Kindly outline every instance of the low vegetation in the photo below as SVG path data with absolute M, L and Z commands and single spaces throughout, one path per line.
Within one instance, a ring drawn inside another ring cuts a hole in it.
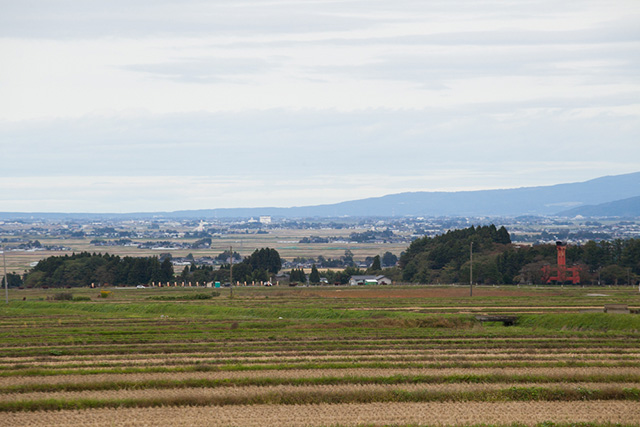
M 148 297 L 147 299 L 151 300 L 166 301 L 176 301 L 203 300 L 207 300 L 216 297 L 220 296 L 220 292 L 215 291 L 210 293 L 201 293 L 178 295 L 164 295 Z
M 321 280 L 333 284 L 347 284 L 351 276 L 365 274 L 376 275 L 383 274 L 397 283 L 437 284 L 442 283 L 465 283 L 472 279 L 473 283 L 494 285 L 525 284 L 541 284 L 550 280 L 550 265 L 556 265 L 556 246 L 551 244 L 528 246 L 514 245 L 506 228 L 489 225 L 452 230 L 434 237 L 427 236 L 413 240 L 396 264 L 397 257 L 390 252 L 366 258 L 363 269 L 358 268 L 349 249 L 338 261 L 320 256 L 308 259 L 297 257 L 293 261 L 303 261 L 310 273 L 299 267 L 289 270 L 290 277 L 284 280 L 294 284 L 301 283 L 320 284 Z M 29 270 L 23 277 L 10 276 L 12 286 L 23 286 L 28 288 L 61 287 L 78 287 L 112 285 L 138 286 L 163 283 L 200 284 L 216 281 L 225 283 L 231 279 L 231 265 L 227 263 L 216 268 L 212 265 L 196 265 L 192 253 L 185 258 L 189 264 L 180 272 L 174 272 L 170 253 L 166 253 L 164 258 L 120 256 L 81 252 L 70 255 L 48 257 Z M 579 273 L 581 284 L 602 285 L 636 284 L 640 278 L 640 239 L 620 239 L 613 241 L 589 241 L 581 245 L 569 245 L 566 250 L 566 262 Z M 259 248 L 233 266 L 233 283 L 255 283 L 274 282 L 283 265 L 279 252 L 275 248 Z M 354 239 L 374 240 L 376 232 L 369 231 L 352 235 Z M 218 260 L 232 259 L 227 251 L 219 255 Z M 325 270 L 320 271 L 317 264 L 324 266 Z
M 294 288 L 282 287 L 240 287 L 213 291 L 183 288 L 112 289 L 108 298 L 100 298 L 96 289 L 74 288 L 72 298 L 52 298 L 61 293 L 54 289 L 12 290 L 10 304 L 0 307 L 0 424 L 15 425 L 92 424 L 124 425 L 134 419 L 143 425 L 168 416 L 176 422 L 213 425 L 254 425 L 258 420 L 276 425 L 330 425 L 633 425 L 637 422 L 640 393 L 640 315 L 582 312 L 624 302 L 631 308 L 640 307 L 640 297 L 634 288 L 607 288 L 607 296 L 596 296 L 593 288 L 555 288 L 479 287 L 470 298 L 466 290 L 449 287 Z M 518 317 L 513 326 L 477 320 L 476 314 L 502 314 Z

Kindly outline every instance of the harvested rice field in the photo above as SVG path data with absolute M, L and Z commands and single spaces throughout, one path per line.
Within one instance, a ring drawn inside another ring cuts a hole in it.
M 158 294 L 188 294 L 196 289 L 115 289 L 113 298 L 97 298 L 95 290 L 72 290 L 78 301 L 52 301 L 50 297 L 60 290 L 21 290 L 13 292 L 11 302 L 0 310 L 0 426 L 104 425 L 251 426 L 412 426 L 535 425 L 636 426 L 640 424 L 640 314 L 640 296 L 636 289 L 618 288 L 514 288 L 479 289 L 471 298 L 450 287 L 310 288 L 238 288 L 208 300 L 167 302 L 150 299 Z M 513 325 L 482 321 L 481 315 L 508 315 L 516 319 Z M 629 314 L 596 313 L 606 304 L 626 304 Z M 588 294 L 606 294 L 596 299 Z

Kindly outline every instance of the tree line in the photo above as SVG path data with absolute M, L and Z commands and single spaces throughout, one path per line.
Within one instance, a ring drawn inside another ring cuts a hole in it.
M 74 287 L 89 286 L 93 283 L 97 285 L 105 284 L 114 285 L 142 285 L 154 282 L 166 282 L 174 279 L 173 266 L 168 258 L 161 263 L 157 257 L 122 257 L 115 255 L 82 252 L 61 256 L 52 256 L 44 259 L 24 275 L 23 282 L 26 287 Z
M 93 285 L 126 285 L 133 286 L 178 280 L 204 283 L 212 281 L 230 281 L 230 264 L 226 264 L 216 271 L 212 266 L 187 266 L 176 278 L 170 258 L 166 258 L 161 262 L 158 257 L 123 257 L 108 254 L 81 252 L 70 255 L 52 256 L 44 259 L 22 276 L 11 273 L 7 275 L 9 285 L 13 287 L 21 286 L 32 287 L 83 287 Z M 275 249 L 265 248 L 257 250 L 238 264 L 233 264 L 233 281 L 267 281 L 280 270 L 282 264 L 279 254 Z
M 343 285 L 347 284 L 353 275 L 362 275 L 366 273 L 380 273 L 381 268 L 375 271 L 370 269 L 365 271 L 351 266 L 347 267 L 343 270 L 328 270 L 320 272 L 314 263 L 308 276 L 302 268 L 297 269 L 295 268 L 290 271 L 289 276 L 289 282 L 294 283 L 299 283 L 303 284 L 308 283 L 311 285 L 316 285 L 320 284 L 322 278 L 326 279 L 328 284 L 334 284 Z
M 375 257 L 369 269 L 362 271 L 352 266 L 342 270 L 328 270 L 321 273 L 328 283 L 347 284 L 351 275 L 368 274 L 383 274 L 395 281 L 428 284 L 469 282 L 470 256 L 473 252 L 473 282 L 482 284 L 542 283 L 542 266 L 556 264 L 556 246 L 552 244 L 528 246 L 512 244 L 510 235 L 505 228 L 489 225 L 455 230 L 433 237 L 425 237 L 414 240 L 400 258 L 397 267 L 383 268 L 393 261 L 391 253 Z M 216 269 L 211 266 L 188 265 L 176 278 L 169 257 L 161 261 L 156 257 L 122 257 L 114 255 L 83 252 L 71 255 L 54 256 L 44 259 L 22 276 L 10 272 L 7 278 L 10 286 L 49 287 L 103 285 L 136 285 L 177 280 L 189 282 L 229 282 L 231 265 L 227 263 Z M 619 239 L 611 241 L 590 241 L 581 245 L 568 245 L 566 252 L 567 264 L 579 267 L 582 284 L 609 285 L 636 283 L 640 277 L 640 239 Z M 271 280 L 282 268 L 282 261 L 277 250 L 268 248 L 258 249 L 239 263 L 233 263 L 233 282 L 263 282 Z M 307 278 L 303 269 L 292 269 L 290 281 L 306 283 Z M 314 265 L 309 282 L 316 285 L 320 280 L 320 273 Z M 227 260 L 231 254 L 225 253 Z

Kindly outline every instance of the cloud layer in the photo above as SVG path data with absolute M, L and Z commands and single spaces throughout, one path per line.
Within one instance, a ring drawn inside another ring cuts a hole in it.
M 316 204 L 403 191 L 493 188 L 577 181 L 603 175 L 636 171 L 640 148 L 640 56 L 640 7 L 636 1 L 540 2 L 505 2 L 490 4 L 467 1 L 419 2 L 410 0 L 394 2 L 361 0 L 188 2 L 134 0 L 103 2 L 42 1 L 0 2 L 0 50 L 5 65 L 0 70 L 0 143 L 5 161 L 0 173 L 2 210 L 111 211 L 162 210 L 174 201 L 187 208 Z

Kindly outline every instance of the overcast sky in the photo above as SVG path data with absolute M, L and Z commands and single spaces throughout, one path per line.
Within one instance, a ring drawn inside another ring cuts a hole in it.
M 464 190 L 546 185 L 640 171 L 640 4 L 638 0 L 567 1 L 285 0 L 173 1 L 153 0 L 0 0 L 0 211 L 121 212 L 322 204 L 408 191 Z

